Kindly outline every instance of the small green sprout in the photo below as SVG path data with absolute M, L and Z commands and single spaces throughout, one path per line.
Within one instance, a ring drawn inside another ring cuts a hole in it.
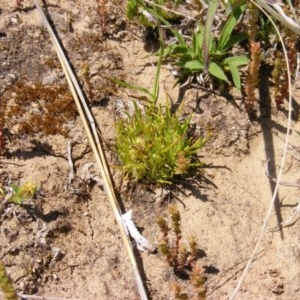
M 27 183 L 26 181 L 23 185 L 19 186 L 12 184 L 11 187 L 13 191 L 13 195 L 7 200 L 9 201 L 16 204 L 21 205 L 23 200 L 31 199 L 35 194 L 37 190 L 37 185 L 29 181 Z

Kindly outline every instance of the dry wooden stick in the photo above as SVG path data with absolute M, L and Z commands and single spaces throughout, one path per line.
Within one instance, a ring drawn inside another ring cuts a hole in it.
M 137 264 L 129 237 L 126 233 L 121 217 L 121 212 L 117 200 L 103 150 L 97 130 L 95 122 L 74 74 L 67 60 L 58 40 L 49 23 L 40 5 L 37 0 L 33 0 L 35 5 L 39 12 L 44 24 L 50 35 L 57 52 L 57 54 L 61 64 L 68 83 L 76 104 L 80 116 L 96 160 L 102 177 L 103 178 L 105 190 L 107 194 L 123 239 L 124 244 L 132 266 L 136 282 L 141 299 L 148 299 L 140 273 Z
M 49 296 L 42 296 L 32 295 L 20 293 L 18 293 L 17 296 L 23 300 L 80 300 L 82 299 L 74 298 L 61 298 Z M 2 300 L 1 296 L 4 294 L 0 293 L 0 299 Z

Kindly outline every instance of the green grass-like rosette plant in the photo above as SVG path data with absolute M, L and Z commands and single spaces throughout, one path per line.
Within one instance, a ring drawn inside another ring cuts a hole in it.
M 195 161 L 196 154 L 205 143 L 208 138 L 194 138 L 188 137 L 188 130 L 191 118 L 190 116 L 181 122 L 179 114 L 171 114 L 170 109 L 159 105 L 151 105 L 146 107 L 144 111 L 135 104 L 135 112 L 125 120 L 120 120 L 117 124 L 117 131 L 116 146 L 118 154 L 122 164 L 122 168 L 125 172 L 132 180 L 137 181 L 141 180 L 150 183 L 156 183 L 167 184 L 171 183 L 174 176 L 186 174 L 191 168 L 202 166 L 200 162 Z

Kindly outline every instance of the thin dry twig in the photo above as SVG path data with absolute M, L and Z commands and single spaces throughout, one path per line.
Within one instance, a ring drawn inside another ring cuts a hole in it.
M 293 212 L 291 216 L 287 221 L 283 222 L 282 222 L 276 226 L 269 229 L 272 232 L 280 230 L 283 227 L 287 227 L 291 226 L 297 222 L 297 221 L 300 217 L 300 202 L 299 200 L 297 207 L 293 209 Z M 269 170 L 268 166 L 269 162 L 269 159 L 268 159 L 266 164 L 265 171 L 266 176 L 272 180 L 273 181 L 281 185 L 293 187 L 300 187 L 300 185 L 296 183 L 293 183 L 278 181 L 276 178 L 269 175 Z
M 68 161 L 70 170 L 69 171 L 68 185 L 71 184 L 72 180 L 73 180 L 75 175 L 74 170 L 74 166 L 72 156 L 72 143 L 73 142 L 69 141 L 67 147 Z
M 297 62 L 294 78 L 294 82 L 296 82 L 299 76 L 300 64 L 300 54 L 298 51 L 297 56 Z
M 278 20 L 285 26 L 291 30 L 295 33 L 299 35 L 300 33 L 300 25 L 291 18 L 285 14 L 283 10 L 280 5 L 280 1 L 272 0 L 250 0 L 261 9 L 261 11 L 267 12 Z
M 296 148 L 290 145 L 288 147 L 292 156 L 298 161 L 300 161 L 300 157 L 299 152 Z
M 79 300 L 81 299 L 75 298 L 60 298 L 54 297 L 42 296 L 38 296 L 23 294 L 18 294 L 19 297 L 23 300 L 27 299 L 30 300 L 28 299 L 35 300 Z
M 272 180 L 274 182 L 284 186 L 295 187 L 300 187 L 300 184 L 299 184 L 295 182 L 290 182 L 280 181 L 274 177 L 269 174 L 269 160 L 268 158 L 265 168 L 265 172 L 266 176 Z
M 285 220 L 287 221 L 282 222 L 276 226 L 269 229 L 272 233 L 273 232 L 277 231 L 284 227 L 289 227 L 295 224 L 300 218 L 300 202 L 299 200 L 297 207 L 292 210 L 292 214 L 289 219 Z
M 86 102 L 81 89 L 65 55 L 56 36 L 49 23 L 40 5 L 37 0 L 33 0 L 35 5 L 39 12 L 43 22 L 49 33 L 56 50 L 59 59 L 75 102 L 84 127 L 101 174 L 106 192 L 115 216 L 115 218 L 119 227 L 125 248 L 129 257 L 138 289 L 141 299 L 145 300 L 148 299 L 145 289 L 138 267 L 133 251 L 131 243 L 121 218 L 121 210 L 118 204 L 112 181 L 100 139 L 94 118 Z

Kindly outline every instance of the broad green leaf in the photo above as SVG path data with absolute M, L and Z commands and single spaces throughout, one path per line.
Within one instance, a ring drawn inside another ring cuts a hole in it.
M 198 60 L 191 60 L 193 61 L 189 61 L 183 64 L 183 67 L 192 71 L 201 70 L 203 69 L 203 63 Z
M 173 48 L 172 53 L 173 54 L 183 54 L 188 53 L 190 49 L 189 48 L 187 44 L 183 45 L 179 45 Z
M 224 65 L 225 64 L 237 66 L 246 65 L 249 61 L 249 59 L 244 55 L 240 55 L 242 56 L 237 56 L 229 57 L 223 60 Z
M 213 62 L 211 62 L 209 66 L 209 70 L 208 70 L 210 74 L 217 78 L 222 80 L 228 83 L 229 83 L 229 81 L 227 77 L 221 67 L 217 64 Z
M 232 76 L 233 81 L 236 88 L 240 90 L 241 90 L 241 81 L 239 71 L 237 66 L 233 64 L 230 64 L 229 66 Z
M 181 65 L 181 66 L 185 64 L 187 62 L 195 60 L 200 60 L 196 58 L 198 57 L 194 57 L 196 56 L 192 54 L 187 54 L 185 55 L 181 55 L 179 58 L 178 56 L 179 60 L 179 65 Z

